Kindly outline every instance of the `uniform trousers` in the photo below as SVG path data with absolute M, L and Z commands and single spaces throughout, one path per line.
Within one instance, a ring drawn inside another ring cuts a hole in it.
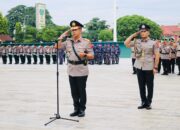
M 178 67 L 179 75 L 180 73 L 180 57 L 177 57 L 176 62 L 176 63 Z
M 39 58 L 40 60 L 39 64 L 43 64 L 44 60 L 43 61 L 43 57 L 44 59 L 43 54 L 39 54 Z
M 27 56 L 27 64 L 31 64 L 31 55 L 29 53 Z
M 154 82 L 154 77 L 153 70 L 147 70 L 137 69 L 137 76 L 139 87 L 140 95 L 142 103 L 143 104 L 150 105 L 152 101 L 153 96 Z M 146 92 L 146 88 L 147 90 L 147 95 Z
M 3 54 L 2 57 L 3 64 L 6 64 L 7 62 L 7 55 L 5 54 Z
M 34 63 L 32 64 L 37 64 L 37 54 L 33 54 Z
M 83 112 L 86 108 L 86 103 L 87 99 L 86 94 L 86 83 L 88 76 L 83 76 L 77 77 L 69 76 L 69 81 L 71 89 L 71 93 L 73 100 L 74 110 L 83 110 Z
M 175 59 L 171 59 L 170 62 L 170 73 L 174 73 L 175 65 Z
M 53 64 L 57 64 L 56 63 L 57 58 L 55 57 L 57 57 L 56 54 L 54 54 L 52 55 L 53 63 Z
M 162 59 L 162 62 L 164 74 L 168 74 L 169 68 L 169 59 Z
M 161 62 L 162 62 L 161 58 L 159 58 L 158 71 L 159 74 L 161 70 Z
M 8 55 L 9 59 L 9 64 L 12 64 L 12 54 L 10 54 Z
M 24 64 L 25 62 L 25 55 L 21 54 L 20 53 L 21 64 Z
M 50 64 L 50 54 L 46 54 L 45 56 L 46 60 L 46 63 L 49 64 Z

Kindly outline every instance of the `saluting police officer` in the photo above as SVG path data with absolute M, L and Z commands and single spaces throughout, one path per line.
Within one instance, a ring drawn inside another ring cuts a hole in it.
M 82 31 L 83 25 L 77 21 L 74 20 L 70 22 L 71 29 L 70 30 L 72 34 L 72 38 L 66 39 L 63 43 L 62 41 L 64 38 L 68 36 L 69 30 L 65 32 L 58 38 L 59 40 L 58 44 L 59 48 L 63 48 L 66 51 L 68 60 L 68 70 L 69 80 L 71 89 L 72 99 L 73 97 L 74 112 L 69 115 L 72 116 L 77 116 L 81 117 L 85 116 L 86 102 L 86 83 L 88 76 L 89 72 L 88 70 L 87 61 L 88 59 L 92 59 L 94 58 L 93 47 L 90 41 L 86 39 L 82 38 Z M 57 45 L 56 43 L 56 47 L 57 49 Z
M 139 85 L 140 95 L 142 103 L 138 108 L 139 109 L 147 108 L 148 110 L 151 109 L 151 105 L 153 96 L 154 80 L 154 73 L 157 72 L 159 59 L 159 51 L 157 46 L 156 45 L 155 41 L 153 41 L 149 38 L 150 32 L 150 26 L 149 26 L 146 24 L 141 24 L 139 27 L 139 32 L 137 32 L 128 37 L 125 42 L 125 45 L 129 48 L 134 46 L 135 48 L 136 58 L 135 65 L 134 65 L 137 69 L 137 76 Z M 130 41 L 134 38 L 137 37 L 138 34 L 140 34 L 141 38 L 136 40 L 136 43 Z M 147 96 L 146 93 L 146 84 L 147 86 Z M 154 61 L 154 57 L 155 55 L 155 59 Z

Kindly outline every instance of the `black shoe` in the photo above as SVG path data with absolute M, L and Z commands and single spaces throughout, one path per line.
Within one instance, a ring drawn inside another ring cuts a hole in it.
M 148 110 L 152 109 L 151 105 L 147 105 L 146 108 Z
M 79 111 L 77 110 L 74 111 L 74 112 L 70 114 L 71 117 L 78 116 L 79 115 Z
M 176 75 L 180 75 L 180 71 L 179 73 Z
M 147 107 L 147 105 L 145 103 L 140 106 L 138 106 L 138 109 L 143 109 Z
M 81 111 L 83 110 L 79 111 L 78 117 L 84 117 L 85 115 L 85 111 Z
M 136 74 L 136 72 L 134 72 L 131 74 Z
M 168 73 L 163 73 L 160 75 L 168 75 Z

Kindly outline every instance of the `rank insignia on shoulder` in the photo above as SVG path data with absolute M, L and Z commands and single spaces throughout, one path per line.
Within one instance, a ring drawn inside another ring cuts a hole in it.
M 89 48 L 93 48 L 95 46 L 91 43 L 88 44 Z

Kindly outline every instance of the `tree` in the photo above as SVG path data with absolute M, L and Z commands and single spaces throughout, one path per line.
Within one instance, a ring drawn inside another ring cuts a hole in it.
M 54 41 L 57 40 L 56 33 L 56 31 L 50 28 L 44 28 L 42 32 L 42 40 L 46 42 Z
M 98 36 L 98 39 L 104 41 L 112 41 L 113 39 L 113 35 L 112 30 L 106 30 L 108 29 L 104 30 L 101 30 Z
M 19 43 L 19 42 L 23 42 L 23 37 L 24 33 L 22 32 L 21 23 L 19 22 L 17 22 L 15 26 L 15 41 Z
M 97 41 L 98 39 L 98 35 L 101 30 L 108 29 L 109 25 L 106 25 L 106 21 L 105 20 L 101 20 L 98 18 L 93 18 L 91 21 L 86 24 L 85 25 L 86 33 L 85 31 L 84 36 L 88 38 L 92 41 Z
M 36 35 L 37 31 L 35 27 L 29 26 L 27 26 L 24 31 L 24 42 L 27 43 L 35 42 L 36 40 Z
M 15 7 L 8 11 L 8 12 L 7 16 L 6 16 L 9 22 L 9 31 L 11 36 L 13 36 L 13 32 L 15 28 L 15 24 L 16 22 L 20 22 L 22 25 L 26 24 L 26 25 L 35 27 L 36 26 L 36 22 L 35 18 L 36 20 L 35 13 L 35 7 L 27 7 L 24 5 L 19 5 Z M 56 25 L 52 22 L 51 18 L 52 18 L 50 15 L 48 10 L 46 10 L 46 23 L 47 27 L 49 25 Z
M 56 32 L 56 36 L 58 37 L 63 33 L 69 29 L 69 27 L 67 26 L 55 26 L 50 28 L 54 29 Z
M 150 32 L 151 34 L 151 38 L 156 39 L 160 38 L 162 34 L 162 31 L 159 25 L 149 19 L 142 16 L 134 15 L 130 16 L 126 16 L 122 17 L 117 20 L 117 25 L 118 39 L 119 41 L 123 41 L 129 36 L 133 33 L 134 33 L 139 30 L 138 29 L 138 28 L 140 24 L 144 23 L 148 24 L 151 28 Z
M 8 34 L 8 20 L 4 17 L 3 16 L 1 12 L 0 13 L 0 34 Z
M 47 41 L 45 42 L 50 41 L 57 41 L 58 37 L 64 32 L 70 28 L 66 26 L 49 26 L 41 30 L 38 30 L 36 37 L 37 36 L 36 38 L 38 38 L 35 40 L 40 41 Z M 50 32 L 50 36 L 49 34 Z

